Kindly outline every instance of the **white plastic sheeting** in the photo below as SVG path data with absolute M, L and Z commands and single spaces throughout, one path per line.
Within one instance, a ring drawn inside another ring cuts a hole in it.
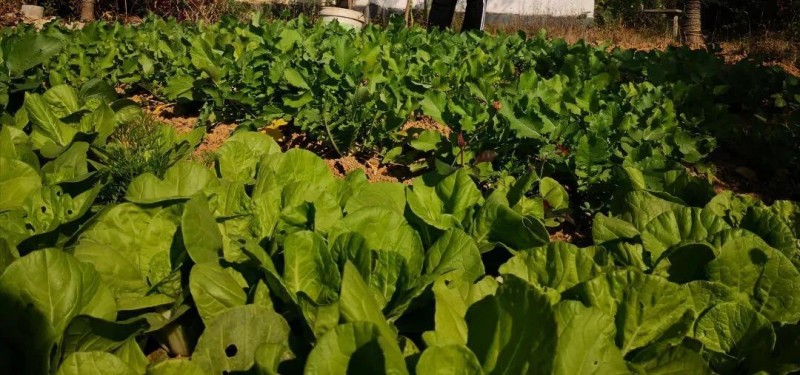
M 583 16 L 589 18 L 593 18 L 594 14 L 594 0 L 487 0 L 487 13 L 491 14 L 535 16 L 574 17 Z M 380 8 L 390 10 L 402 10 L 406 8 L 408 0 L 356 0 L 354 6 L 365 7 L 370 3 Z M 424 9 L 425 0 L 411 0 L 415 9 Z M 457 4 L 457 11 L 463 12 L 466 6 L 466 0 L 459 0 Z M 433 0 L 426 0 L 430 3 Z

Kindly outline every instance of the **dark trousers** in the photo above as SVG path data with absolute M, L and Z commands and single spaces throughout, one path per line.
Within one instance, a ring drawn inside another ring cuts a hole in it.
M 428 23 L 429 27 L 435 27 L 441 29 L 445 29 L 451 25 L 455 11 L 457 0 L 433 0 L 429 15 Z M 467 4 L 465 13 L 464 22 L 461 31 L 478 30 L 482 29 L 485 15 L 485 0 L 467 0 Z

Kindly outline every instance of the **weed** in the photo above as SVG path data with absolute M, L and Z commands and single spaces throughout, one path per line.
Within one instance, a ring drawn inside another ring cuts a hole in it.
M 145 173 L 151 173 L 161 178 L 174 160 L 171 156 L 168 138 L 164 136 L 164 125 L 149 116 L 142 116 L 140 119 L 120 126 L 110 138 L 104 150 L 101 151 L 101 158 L 106 167 L 104 171 L 107 175 L 107 184 L 101 192 L 99 198 L 103 202 L 117 202 L 121 200 L 125 193 L 129 184 L 135 177 Z

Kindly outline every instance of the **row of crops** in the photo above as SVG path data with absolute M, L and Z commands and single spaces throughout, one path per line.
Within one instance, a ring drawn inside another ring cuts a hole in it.
M 96 23 L 74 31 L 50 25 L 39 31 L 22 26 L 0 31 L 0 336 L 0 361 L 10 373 L 107 374 L 330 374 L 355 373 L 430 374 L 792 373 L 800 368 L 800 205 L 787 199 L 769 204 L 728 191 L 717 193 L 707 179 L 689 172 L 683 165 L 703 166 L 716 148 L 738 148 L 766 173 L 795 166 L 800 82 L 780 71 L 745 63 L 726 65 L 711 55 L 685 50 L 644 53 L 552 41 L 544 37 L 460 35 L 392 27 L 354 32 L 297 21 L 286 23 L 234 22 L 198 25 L 151 19 L 138 26 Z M 387 162 L 415 162 L 420 174 L 410 185 L 391 182 L 369 183 L 361 170 L 337 179 L 321 157 L 301 148 L 284 149 L 269 136 L 254 130 L 279 117 L 340 153 L 377 149 Z M 146 89 L 162 99 L 195 108 L 207 122 L 225 117 L 242 124 L 216 153 L 212 167 L 188 158 L 207 130 L 201 126 L 186 134 L 148 120 L 136 103 L 117 95 L 120 88 Z M 582 246 L 551 240 L 551 233 L 579 214 L 590 215 L 591 233 Z M 449 126 L 453 132 L 402 131 L 405 121 L 423 113 Z

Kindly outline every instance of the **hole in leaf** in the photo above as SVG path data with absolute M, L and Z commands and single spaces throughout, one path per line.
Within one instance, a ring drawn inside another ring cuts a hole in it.
M 72 215 L 73 213 L 73 211 L 71 210 L 67 210 L 67 215 Z
M 56 196 L 60 197 L 62 194 L 62 193 L 60 190 L 55 192 Z
M 225 353 L 228 358 L 231 358 L 237 354 L 238 350 L 238 348 L 233 343 L 225 348 Z
M 239 241 L 238 242 L 241 244 L 246 244 L 246 240 L 242 238 L 241 238 L 237 240 Z
M 41 212 L 44 213 L 46 213 L 47 209 L 46 206 L 42 206 L 41 208 Z

